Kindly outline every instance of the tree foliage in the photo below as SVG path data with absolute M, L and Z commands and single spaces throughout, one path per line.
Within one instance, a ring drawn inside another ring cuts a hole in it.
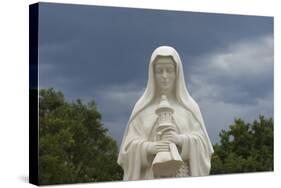
M 220 137 L 220 144 L 214 144 L 214 153 L 212 157 L 212 163 L 211 174 L 239 173 L 244 172 L 248 172 L 273 171 L 273 122 L 272 118 L 267 119 L 262 116 L 260 116 L 258 121 L 254 121 L 253 123 L 246 123 L 240 119 L 236 119 L 233 125 L 230 126 L 228 131 L 222 130 L 219 135 Z
M 117 164 L 117 156 L 118 150 L 116 142 L 107 133 L 107 129 L 104 128 L 101 122 L 101 114 L 97 111 L 95 103 L 91 102 L 87 105 L 82 103 L 79 99 L 73 102 L 67 102 L 64 98 L 63 94 L 53 89 L 41 89 L 39 93 L 39 182 L 41 185 L 52 184 L 88 182 L 122 180 L 122 170 Z

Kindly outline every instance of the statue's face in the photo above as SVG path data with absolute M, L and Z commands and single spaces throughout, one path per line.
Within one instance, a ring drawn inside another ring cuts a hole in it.
M 173 88 L 176 76 L 176 72 L 175 63 L 174 63 L 172 58 L 170 57 L 160 57 L 162 58 L 158 58 L 157 62 L 155 64 L 155 71 L 154 69 L 156 83 L 157 87 L 161 90 L 160 91 L 164 93 L 168 91 L 171 91 Z

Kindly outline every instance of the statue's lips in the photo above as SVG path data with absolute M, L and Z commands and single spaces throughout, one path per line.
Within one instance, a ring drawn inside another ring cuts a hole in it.
M 169 82 L 161 82 L 161 85 L 166 86 L 170 85 L 169 84 Z

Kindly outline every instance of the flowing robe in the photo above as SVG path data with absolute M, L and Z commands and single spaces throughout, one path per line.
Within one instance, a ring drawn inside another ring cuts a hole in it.
M 135 180 L 154 179 L 154 178 L 151 166 L 155 155 L 151 155 L 147 153 L 148 144 L 153 140 L 154 131 L 157 124 L 157 116 L 154 112 L 155 108 L 145 108 L 129 123 L 123 139 L 118 160 L 118 164 L 124 169 L 124 180 Z M 188 174 L 185 176 L 201 176 L 208 175 L 211 167 L 210 160 L 211 155 L 208 151 L 207 141 L 201 128 L 198 121 L 194 118 L 190 112 L 183 108 L 176 107 L 173 116 L 174 123 L 178 130 L 178 133 L 183 139 L 182 147 L 178 149 L 182 159 L 185 163 L 188 169 Z

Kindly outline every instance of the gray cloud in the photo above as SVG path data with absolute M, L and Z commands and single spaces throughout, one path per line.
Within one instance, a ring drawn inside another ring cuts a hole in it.
M 193 67 L 189 67 L 190 79 L 190 89 L 194 97 L 198 102 L 205 117 L 207 128 L 210 133 L 211 137 L 214 142 L 218 142 L 218 130 L 225 129 L 233 122 L 234 118 L 241 118 L 247 121 L 252 121 L 260 115 L 264 115 L 268 117 L 273 117 L 273 36 L 266 35 L 252 40 L 240 41 L 228 45 L 224 50 L 211 52 L 194 59 Z
M 225 50 L 210 52 L 194 59 L 191 63 L 193 66 L 188 68 L 187 74 L 190 74 L 191 86 L 196 86 L 196 94 L 199 98 L 208 96 L 212 98 L 223 100 L 227 102 L 232 102 L 236 103 L 240 101 L 241 104 L 256 102 L 257 98 L 266 96 L 268 92 L 273 90 L 273 37 L 266 35 L 250 41 L 241 41 L 228 45 Z
M 108 128 L 110 134 L 115 137 L 119 145 L 122 139 L 122 136 L 134 105 L 141 96 L 145 89 L 132 83 L 124 85 L 119 85 L 107 87 L 101 90 L 96 93 L 97 105 L 100 111 L 103 115 L 103 119 L 105 119 L 104 124 L 105 127 Z

